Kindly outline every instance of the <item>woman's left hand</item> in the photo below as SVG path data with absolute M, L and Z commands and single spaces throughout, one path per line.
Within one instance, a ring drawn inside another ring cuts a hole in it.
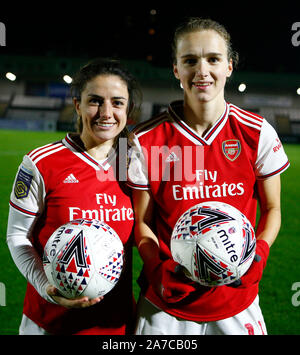
M 87 298 L 89 297 L 84 296 L 79 298 L 71 299 L 66 298 L 60 294 L 58 289 L 52 285 L 49 285 L 46 290 L 48 295 L 52 297 L 55 302 L 60 305 L 67 308 L 84 308 L 92 306 L 100 302 L 104 297 L 100 297 L 92 299 Z

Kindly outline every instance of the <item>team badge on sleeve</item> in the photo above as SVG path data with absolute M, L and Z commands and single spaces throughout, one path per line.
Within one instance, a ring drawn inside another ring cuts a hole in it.
M 233 140 L 227 140 L 222 143 L 222 148 L 223 152 L 227 159 L 228 159 L 231 161 L 235 161 L 240 154 L 241 150 L 241 144 L 239 140 L 231 139 Z
M 14 192 L 15 196 L 17 199 L 21 199 L 27 197 L 29 192 L 33 176 L 22 168 L 21 168 L 17 176 L 14 188 Z

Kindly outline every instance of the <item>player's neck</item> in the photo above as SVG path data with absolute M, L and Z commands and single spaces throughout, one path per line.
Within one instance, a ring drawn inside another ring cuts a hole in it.
M 99 162 L 101 162 L 107 158 L 112 148 L 112 146 L 110 145 L 106 145 L 102 144 L 104 145 L 93 147 L 87 150 L 87 153 L 91 155 L 93 158 Z
M 225 105 L 224 99 L 218 103 L 212 102 L 194 102 L 190 103 L 185 101 L 184 106 L 184 120 L 191 128 L 197 132 L 199 136 L 204 136 L 205 134 L 214 124 L 220 117 L 224 111 Z
M 95 160 L 100 161 L 102 161 L 107 158 L 111 150 L 113 145 L 113 141 L 109 140 L 103 142 L 103 143 L 99 144 L 99 142 L 95 142 L 91 137 L 87 137 L 81 134 L 80 138 L 83 143 L 85 149 L 88 154 L 92 156 Z

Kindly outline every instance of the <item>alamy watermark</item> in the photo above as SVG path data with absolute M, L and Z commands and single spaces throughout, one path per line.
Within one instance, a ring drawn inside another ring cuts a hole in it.
M 6 27 L 4 23 L 0 22 L 0 46 L 6 46 Z
M 6 306 L 6 289 L 4 283 L 0 282 L 0 307 L 2 306 Z
M 149 150 L 142 146 L 138 147 L 134 145 L 129 144 L 127 138 L 119 138 L 118 142 L 118 146 L 113 148 L 111 153 L 107 160 L 113 168 L 109 170 L 103 169 L 97 170 L 97 177 L 100 182 L 109 181 L 113 181 L 116 179 L 115 172 L 118 171 L 118 181 L 128 181 L 131 177 L 135 180 L 143 180 L 146 173 L 149 180 L 154 181 L 182 181 L 183 179 L 187 182 L 192 182 L 196 181 L 200 183 L 204 181 L 204 150 L 203 146 L 162 146 L 151 146 Z M 145 172 L 144 170 L 149 163 L 150 168 Z M 116 155 L 117 159 L 112 158 Z M 212 179 L 216 178 L 213 174 Z
M 292 44 L 292 45 L 296 47 L 300 45 L 300 22 L 296 22 L 292 24 L 292 26 L 291 30 L 295 32 L 292 36 L 291 40 Z

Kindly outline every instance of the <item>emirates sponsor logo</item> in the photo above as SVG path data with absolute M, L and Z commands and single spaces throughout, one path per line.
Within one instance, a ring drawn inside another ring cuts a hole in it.
M 69 216 L 69 220 L 80 219 L 96 219 L 107 223 L 113 221 L 126 221 L 134 219 L 133 209 L 130 207 L 121 206 L 121 205 L 117 203 L 117 195 L 112 195 L 105 193 L 100 193 L 95 195 L 96 201 L 98 208 L 90 209 L 83 209 L 77 206 L 68 206 Z
M 225 182 L 221 184 L 208 185 L 204 185 L 201 181 L 198 185 L 185 186 L 177 185 L 172 186 L 174 200 L 193 200 L 214 198 L 218 198 L 232 196 L 240 196 L 244 194 L 244 187 L 243 183 L 231 183 L 229 184 Z
M 244 185 L 242 182 L 234 183 L 221 182 L 217 183 L 217 177 L 218 173 L 215 169 L 214 171 L 203 169 L 205 170 L 196 170 L 195 174 L 196 176 L 196 183 L 189 185 L 184 186 L 181 184 L 175 185 L 177 184 L 172 185 L 172 189 L 174 200 L 185 200 L 218 198 L 232 196 L 240 196 L 244 194 Z

